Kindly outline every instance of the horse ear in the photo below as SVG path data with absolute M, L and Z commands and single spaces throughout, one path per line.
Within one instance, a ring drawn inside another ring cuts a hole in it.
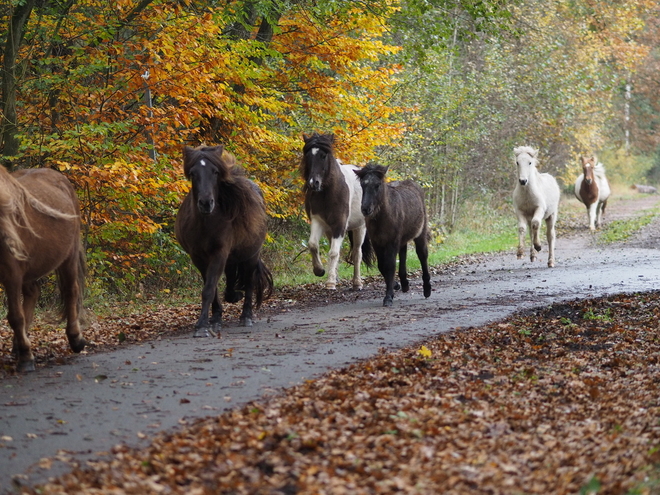
M 302 136 L 303 139 L 306 144 L 309 140 L 310 140 L 312 136 L 305 133 L 303 133 Z
M 184 146 L 183 151 L 183 168 L 185 177 L 189 177 L 189 170 L 191 166 L 192 159 L 192 155 L 195 150 L 195 148 L 188 146 Z
M 211 153 L 215 155 L 219 158 L 222 158 L 224 149 L 224 145 L 218 145 L 211 147 L 207 148 L 207 150 Z
M 520 147 L 514 147 L 513 152 L 514 150 L 514 155 L 518 155 L 522 152 L 522 148 Z
M 531 155 L 533 158 L 537 158 L 538 156 L 539 149 L 532 149 L 532 151 Z

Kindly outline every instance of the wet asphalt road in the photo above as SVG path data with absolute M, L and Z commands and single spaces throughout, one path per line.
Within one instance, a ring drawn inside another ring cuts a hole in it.
M 433 293 L 429 299 L 423 299 L 420 280 L 412 280 L 409 294 L 396 294 L 393 308 L 382 308 L 382 298 L 284 312 L 276 316 L 258 318 L 251 329 L 238 328 L 235 322 L 227 322 L 220 339 L 169 338 L 141 345 L 128 346 L 111 353 L 76 356 L 72 364 L 38 369 L 35 373 L 10 377 L 0 384 L 0 493 L 12 491 L 12 478 L 21 483 L 38 483 L 69 468 L 68 460 L 82 461 L 102 455 L 117 444 L 144 445 L 150 435 L 267 396 L 336 367 L 375 355 L 381 348 L 392 349 L 410 345 L 460 327 L 478 326 L 510 316 L 514 312 L 567 300 L 660 288 L 660 249 L 625 246 L 601 248 L 592 246 L 588 234 L 569 239 L 557 239 L 557 268 L 547 269 L 545 244 L 537 263 L 517 259 L 513 253 L 487 256 L 479 262 L 433 278 Z M 60 461 L 41 460 L 58 456 Z

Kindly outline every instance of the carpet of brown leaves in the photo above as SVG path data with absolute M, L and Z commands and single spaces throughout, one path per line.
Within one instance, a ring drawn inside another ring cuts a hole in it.
M 282 396 L 249 405 L 154 439 L 150 447 L 139 451 L 117 446 L 112 459 L 77 470 L 28 493 L 344 494 L 389 493 L 544 493 L 587 493 L 589 487 L 600 493 L 659 493 L 657 464 L 660 460 L 660 293 L 617 296 L 562 304 L 480 328 L 461 329 L 396 353 L 386 353 L 290 389 Z

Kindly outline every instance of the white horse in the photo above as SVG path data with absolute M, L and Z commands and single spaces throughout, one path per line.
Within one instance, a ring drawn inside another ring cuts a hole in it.
M 602 225 L 602 219 L 608 199 L 611 193 L 610 186 L 605 174 L 605 169 L 603 165 L 597 161 L 595 156 L 588 157 L 582 156 L 581 158 L 583 173 L 576 179 L 574 193 L 578 200 L 585 204 L 587 210 L 590 230 L 594 231 Z
M 529 226 L 532 245 L 530 249 L 530 261 L 536 261 L 536 251 L 542 250 L 539 235 L 541 220 L 545 220 L 549 253 L 548 262 L 548 267 L 554 267 L 555 262 L 554 255 L 556 233 L 555 224 L 557 219 L 560 194 L 560 189 L 555 178 L 547 173 L 539 173 L 536 167 L 538 160 L 538 150 L 531 147 L 524 146 L 514 148 L 515 159 L 517 166 L 518 180 L 513 193 L 514 208 L 518 221 L 519 244 L 517 254 L 518 259 L 522 259 L 524 252 L 524 239 L 527 227 Z

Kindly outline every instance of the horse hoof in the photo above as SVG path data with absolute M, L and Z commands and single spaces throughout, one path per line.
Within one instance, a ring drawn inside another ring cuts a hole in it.
M 538 252 L 540 252 L 542 248 L 541 244 L 534 244 L 534 249 Z
M 326 282 L 325 288 L 328 290 L 336 290 L 336 283 L 332 283 L 328 282 L 327 284 Z
M 401 291 L 405 293 L 409 291 L 409 283 L 406 281 L 401 283 Z
M 33 372 L 36 370 L 34 362 L 34 360 L 29 360 L 31 361 L 23 361 L 18 363 L 17 366 L 17 370 L 19 373 L 28 372 Z
M 397 291 L 401 289 L 401 284 L 400 286 L 399 282 L 395 282 L 393 286 L 393 289 Z
M 314 268 L 313 270 L 314 274 L 318 277 L 321 277 L 325 275 L 325 271 L 324 269 L 320 269 Z
M 193 335 L 194 338 L 207 338 L 211 336 L 210 332 L 208 331 L 211 330 L 207 327 L 203 327 L 205 328 L 196 328 Z
M 240 320 L 240 325 L 244 327 L 252 327 L 253 325 L 253 321 L 251 318 L 243 317 Z
M 425 298 L 429 298 L 431 294 L 432 290 L 430 285 L 428 286 L 424 286 L 424 296 Z
M 386 296 L 383 301 L 383 306 L 386 307 L 391 307 L 393 304 L 393 299 L 389 297 Z
M 85 347 L 87 343 L 85 339 L 81 337 L 77 339 L 69 342 L 70 344 L 70 349 L 75 353 L 80 353 Z
M 549 261 L 548 263 L 548 267 L 552 268 L 556 266 L 555 265 L 554 261 Z

